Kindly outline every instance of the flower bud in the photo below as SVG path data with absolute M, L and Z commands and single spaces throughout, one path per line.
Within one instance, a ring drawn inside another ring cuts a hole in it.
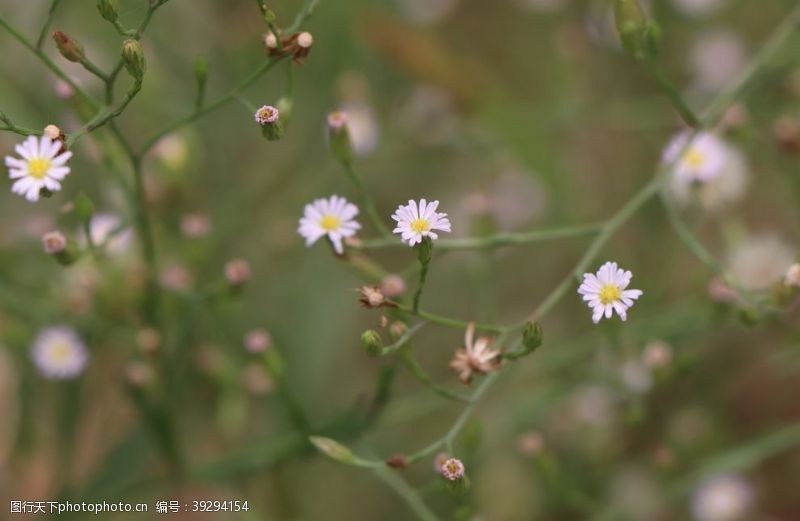
M 309 439 L 314 446 L 323 454 L 332 459 L 341 463 L 350 464 L 355 463 L 357 459 L 350 449 L 338 442 L 330 438 L 315 436 L 310 436 Z
M 399 340 L 407 333 L 408 327 L 406 323 L 399 320 L 394 322 L 390 326 L 389 333 L 393 341 L 397 342 Z
M 397 469 L 402 469 L 408 467 L 408 458 L 403 454 L 395 454 L 386 459 L 386 465 L 392 468 Z
M 440 465 L 439 468 L 440 474 L 446 479 L 450 481 L 454 481 L 462 479 L 465 474 L 465 468 L 462 462 L 456 458 L 449 458 Z
M 265 329 L 254 329 L 247 333 L 244 339 L 244 344 L 245 348 L 249 353 L 254 354 L 262 353 L 272 346 L 272 337 Z
M 262 128 L 262 133 L 264 137 L 271 141 L 277 140 L 281 138 L 283 134 L 283 125 L 280 119 L 280 110 L 274 106 L 264 105 L 256 111 L 254 116 L 256 121 Z
M 72 62 L 81 62 L 85 57 L 85 52 L 83 46 L 78 41 L 62 32 L 56 31 L 52 35 L 58 49 L 64 58 Z
M 117 0 L 97 0 L 97 8 L 102 18 L 108 21 L 113 23 L 118 20 L 119 13 L 119 9 Z
M 656 25 L 648 20 L 637 0 L 614 0 L 614 9 L 616 25 L 620 40 L 624 49 L 638 59 L 655 56 L 657 51 L 659 31 Z
M 76 257 L 69 246 L 67 238 L 60 231 L 53 231 L 45 234 L 42 238 L 42 243 L 45 253 L 52 256 L 62 265 L 66 266 L 72 264 L 76 259 Z
M 522 335 L 523 345 L 526 354 L 530 354 L 542 345 L 543 339 L 543 331 L 541 325 L 537 322 L 527 322 L 524 327 Z
M 198 84 L 203 85 L 205 84 L 208 76 L 208 63 L 206 59 L 202 58 L 198 58 L 195 62 L 194 67 L 194 75 Z
M 126 69 L 131 76 L 137 81 L 141 81 L 146 70 L 146 63 L 143 50 L 140 42 L 134 39 L 128 39 L 123 42 L 122 51 L 122 58 Z
M 42 238 L 42 241 L 44 250 L 47 254 L 54 255 L 65 251 L 67 247 L 67 239 L 61 232 L 57 231 L 47 232 Z
M 45 127 L 43 131 L 43 135 L 54 141 L 60 138 L 62 135 L 61 129 L 57 125 L 50 124 Z
M 251 271 L 249 263 L 243 259 L 235 259 L 230 261 L 225 265 L 224 269 L 225 277 L 232 287 L 239 287 L 245 284 L 251 278 Z
M 381 352 L 383 348 L 383 343 L 379 334 L 373 330 L 367 330 L 362 333 L 361 340 L 363 346 L 368 355 L 373 356 L 378 356 Z
M 352 162 L 353 156 L 353 149 L 349 134 L 349 130 L 347 125 L 348 117 L 345 112 L 338 111 L 329 113 L 327 121 L 330 148 L 335 158 L 340 162 L 344 164 L 348 164 Z
M 428 237 L 424 237 L 422 241 L 416 246 L 418 259 L 421 265 L 425 266 L 429 264 L 432 258 L 433 244 L 432 240 Z

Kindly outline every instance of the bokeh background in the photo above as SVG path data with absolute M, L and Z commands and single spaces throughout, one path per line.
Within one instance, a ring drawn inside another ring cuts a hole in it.
M 388 403 L 375 418 L 367 413 L 384 360 L 366 357 L 358 341 L 362 330 L 377 327 L 379 313 L 360 308 L 354 288 L 369 280 L 321 244 L 307 250 L 295 229 L 305 203 L 335 193 L 355 200 L 355 193 L 326 146 L 325 115 L 332 109 L 348 111 L 358 171 L 385 217 L 408 198 L 440 199 L 458 237 L 594 222 L 609 217 L 654 174 L 665 145 L 681 123 L 646 71 L 619 50 L 608 0 L 323 0 L 307 25 L 316 43 L 305 65 L 293 67 L 293 117 L 281 142 L 266 142 L 253 122 L 252 107 L 276 102 L 287 90 L 286 64 L 281 64 L 227 105 L 164 139 L 145 160 L 149 210 L 154 219 L 167 318 L 165 331 L 145 330 L 137 308 L 142 269 L 135 237 L 119 236 L 113 252 L 97 262 L 87 257 L 66 269 L 41 252 L 40 235 L 55 228 L 78 238 L 78 223 L 65 206 L 81 191 L 122 225 L 132 219 L 114 176 L 98 145 L 105 131 L 78 143 L 63 193 L 33 205 L 3 189 L 0 199 L 0 500 L 6 513 L 10 499 L 140 501 L 226 499 L 249 500 L 248 514 L 168 514 L 173 519 L 394 520 L 415 518 L 402 500 L 370 471 L 338 464 L 318 455 L 305 437 L 324 428 L 362 454 L 377 457 L 424 448 L 448 429 L 462 408 L 435 395 L 400 368 Z M 750 319 L 676 237 L 656 200 L 640 211 L 605 248 L 599 261 L 614 260 L 634 272 L 634 286 L 646 292 L 624 325 L 616 320 L 595 327 L 578 295 L 571 292 L 544 322 L 546 342 L 535 355 L 508 366 L 479 406 L 456 445 L 472 484 L 466 496 L 451 496 L 427 461 L 401 472 L 442 519 L 800 520 L 800 407 L 796 398 L 800 377 L 796 308 Z M 797 164 L 800 69 L 795 70 L 800 40 L 790 49 L 725 118 L 725 138 L 741 152 L 747 180 L 723 206 L 690 204 L 681 212 L 717 259 L 748 288 L 766 289 L 780 280 L 797 252 L 800 187 Z M 193 60 L 209 60 L 209 98 L 237 84 L 264 59 L 264 24 L 253 1 L 172 0 L 158 12 L 143 41 L 149 67 L 143 91 L 117 123 L 134 144 L 193 108 Z M 663 27 L 663 63 L 678 87 L 699 110 L 730 82 L 796 2 L 789 0 L 654 0 L 648 9 Z M 449 316 L 507 324 L 524 319 L 568 272 L 589 244 L 578 238 L 493 251 L 448 253 L 434 260 L 423 307 Z M 61 84 L 24 48 L 0 31 L 0 109 L 21 124 L 38 128 L 54 122 L 69 133 L 80 125 Z M 176 436 L 190 470 L 181 480 L 167 473 L 157 444 L 132 402 L 129 388 L 138 371 L 167 389 Z M 29 350 L 38 330 L 66 323 L 80 332 L 92 355 L 81 378 L 67 383 L 45 379 L 30 361 Z M 52 26 L 79 38 L 96 64 L 109 69 L 117 59 L 120 37 L 97 14 L 93 2 L 63 2 Z M 461 385 L 446 367 L 464 332 L 428 325 L 414 340 L 419 360 L 437 381 L 457 391 Z M 242 347 L 246 333 L 266 328 L 286 368 L 278 386 Z M 199 293 L 223 281 L 223 265 L 234 257 L 249 260 L 253 276 L 240 295 L 204 304 Z M 0 14 L 32 39 L 39 32 L 49 1 L 1 0 Z M 374 259 L 415 287 L 414 253 L 400 248 L 378 252 Z M 59 56 L 49 40 L 45 52 L 91 93 L 101 93 L 97 80 Z M 122 20 L 134 26 L 147 10 L 144 0 L 121 0 Z M 280 24 L 289 25 L 301 1 L 271 2 Z M 154 348 L 172 353 L 166 373 L 149 374 Z M 304 432 L 286 411 L 287 395 L 312 424 Z M 10 154 L 21 137 L 1 133 L 0 152 Z M 103 519 L 156 519 L 152 514 L 102 515 Z M 366 221 L 362 237 L 376 236 Z

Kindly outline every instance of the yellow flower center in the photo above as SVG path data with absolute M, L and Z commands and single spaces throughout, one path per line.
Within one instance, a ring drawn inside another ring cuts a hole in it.
M 337 216 L 331 215 L 324 215 L 320 222 L 320 225 L 325 231 L 330 232 L 338 229 L 341 225 L 341 220 Z
M 50 353 L 50 357 L 52 361 L 59 362 L 63 362 L 69 359 L 71 355 L 71 345 L 65 342 L 59 342 L 51 346 Z
M 429 230 L 430 226 L 427 220 L 423 219 L 416 219 L 410 223 L 410 227 L 413 231 L 417 233 L 421 233 Z
M 40 179 L 44 178 L 49 170 L 51 166 L 50 160 L 42 158 L 36 158 L 28 161 L 28 169 L 29 175 L 35 178 Z
M 705 155 L 700 151 L 694 148 L 686 152 L 683 159 L 685 163 L 689 166 L 693 168 L 699 168 L 705 163 L 706 159 Z
M 621 292 L 619 288 L 615 285 L 609 283 L 604 285 L 601 289 L 599 293 L 599 297 L 600 301 L 603 305 L 607 305 L 619 300 L 621 296 Z

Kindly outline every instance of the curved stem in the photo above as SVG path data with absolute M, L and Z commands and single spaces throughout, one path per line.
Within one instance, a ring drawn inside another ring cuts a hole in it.
M 596 234 L 603 228 L 604 223 L 590 223 L 578 225 L 559 227 L 515 233 L 501 233 L 484 237 L 476 237 L 456 239 L 440 239 L 436 241 L 436 250 L 454 250 L 487 249 L 526 244 Z M 361 245 L 356 246 L 356 248 L 366 250 L 407 247 L 399 238 L 393 236 L 364 241 Z

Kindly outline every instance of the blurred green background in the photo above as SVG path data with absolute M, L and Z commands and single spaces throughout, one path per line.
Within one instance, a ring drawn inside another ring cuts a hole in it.
M 149 367 L 155 356 L 142 351 L 142 321 L 136 308 L 142 277 L 135 242 L 120 253 L 62 268 L 41 252 L 40 235 L 55 228 L 76 237 L 78 225 L 64 206 L 80 191 L 91 196 L 99 210 L 132 219 L 114 176 L 100 149 L 106 129 L 77 143 L 64 191 L 34 205 L 4 190 L 0 207 L 0 502 L 5 511 L 11 499 L 148 502 L 150 514 L 102 515 L 106 519 L 150 519 L 156 500 L 249 500 L 249 514 L 168 514 L 175 519 L 414 519 L 403 500 L 367 470 L 344 466 L 318 456 L 305 437 L 323 429 L 361 453 L 375 457 L 414 452 L 443 435 L 462 408 L 434 395 L 400 367 L 390 400 L 375 419 L 367 415 L 384 359 L 367 358 L 359 344 L 361 331 L 377 327 L 379 314 L 359 307 L 354 289 L 368 280 L 321 243 L 307 250 L 295 229 L 305 203 L 335 193 L 354 200 L 357 196 L 326 147 L 325 116 L 332 109 L 348 110 L 359 154 L 356 167 L 385 219 L 409 198 L 439 199 L 457 237 L 594 222 L 609 217 L 654 174 L 664 145 L 682 126 L 646 72 L 618 49 L 608 2 L 567 0 L 324 0 L 304 28 L 314 34 L 314 47 L 304 65 L 293 66 L 293 117 L 281 142 L 266 142 L 252 119 L 252 107 L 274 103 L 287 92 L 287 63 L 279 64 L 240 97 L 164 140 L 144 161 L 148 198 L 165 286 L 181 287 L 165 296 L 166 326 L 159 334 L 169 363 L 155 384 L 166 393 L 179 444 L 190 469 L 181 479 L 167 473 L 158 447 L 125 389 L 132 363 Z M 589 311 L 572 290 L 544 322 L 546 343 L 535 355 L 508 366 L 476 410 L 455 447 L 473 484 L 465 497 L 449 495 L 427 461 L 401 472 L 442 519 L 521 520 L 627 519 L 699 520 L 695 504 L 705 477 L 734 471 L 754 497 L 746 520 L 799 520 L 800 410 L 796 398 L 800 377 L 796 307 L 745 325 L 737 308 L 709 297 L 711 274 L 675 237 L 658 203 L 646 205 L 605 249 L 598 261 L 614 260 L 635 273 L 633 286 L 646 291 L 626 321 L 592 326 Z M 193 109 L 193 60 L 208 59 L 210 99 L 237 84 L 264 60 L 264 24 L 253 1 L 170 0 L 157 14 L 142 41 L 149 66 L 143 91 L 116 122 L 134 144 Z M 726 138 L 747 156 L 750 182 L 743 197 L 720 213 L 688 208 L 685 217 L 721 263 L 731 262 L 752 237 L 780 236 L 780 251 L 797 251 L 800 190 L 796 156 L 774 136 L 776 120 L 797 118 L 800 99 L 797 38 L 788 54 L 767 70 L 731 116 Z M 589 244 L 579 238 L 513 248 L 441 255 L 431 269 L 423 307 L 448 316 L 506 324 L 524 319 L 568 272 Z M 649 10 L 663 27 L 662 63 L 698 110 L 727 85 L 794 5 L 792 0 L 722 0 L 706 12 L 690 8 L 703 2 L 654 0 Z M 36 128 L 55 122 L 68 133 L 81 124 L 50 73 L 8 34 L 0 31 L 0 109 L 17 123 Z M 27 353 L 37 332 L 54 324 L 69 324 L 82 334 L 92 358 L 82 378 L 68 384 L 46 380 L 36 373 Z M 97 14 L 93 1 L 61 3 L 52 27 L 80 39 L 93 61 L 105 70 L 116 62 L 121 39 Z M 429 324 L 414 340 L 419 360 L 438 383 L 462 390 L 447 365 L 464 332 Z M 284 385 L 274 386 L 241 345 L 247 331 L 267 328 L 285 365 Z M 197 290 L 219 285 L 227 260 L 247 258 L 254 274 L 241 294 L 205 305 Z M 0 0 L 0 14 L 33 40 L 50 6 L 44 0 Z M 414 254 L 399 248 L 379 252 L 374 259 L 415 287 Z M 101 95 L 99 81 L 59 56 L 48 38 L 45 52 L 90 93 Z M 672 360 L 655 372 L 641 366 L 642 352 L 655 341 L 663 342 Z M 760 252 L 742 261 L 746 273 L 772 272 L 776 255 Z M 121 20 L 133 27 L 147 10 L 145 0 L 121 0 Z M 193 213 L 207 216 L 211 231 L 200 238 L 187 237 L 185 218 Z M 270 2 L 280 25 L 289 25 L 301 1 Z M 305 433 L 286 411 L 288 395 L 312 423 Z M 19 136 L 0 132 L 0 153 L 10 155 Z M 377 236 L 362 215 L 364 238 Z

